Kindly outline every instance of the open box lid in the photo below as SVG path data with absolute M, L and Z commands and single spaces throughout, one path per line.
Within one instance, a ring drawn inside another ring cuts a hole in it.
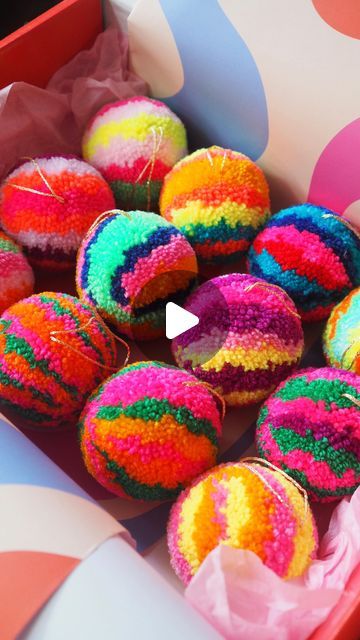
M 102 7 L 101 0 L 62 0 L 61 2 L 4 38 L 0 42 L 0 89 L 16 81 L 24 81 L 41 87 L 45 86 L 53 74 L 80 51 L 90 47 L 103 28 Z

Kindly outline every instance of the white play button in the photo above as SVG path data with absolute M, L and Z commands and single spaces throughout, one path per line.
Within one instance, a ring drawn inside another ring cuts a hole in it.
M 168 302 L 166 305 L 166 337 L 169 339 L 173 339 L 199 324 L 199 317 L 172 302 Z

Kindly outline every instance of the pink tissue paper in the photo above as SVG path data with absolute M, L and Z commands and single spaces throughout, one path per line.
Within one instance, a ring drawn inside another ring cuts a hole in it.
M 34 156 L 52 154 L 80 154 L 82 133 L 88 121 L 104 104 L 147 92 L 146 84 L 133 73 L 128 70 L 128 38 L 116 27 L 112 25 L 99 35 L 91 49 L 81 52 L 53 76 L 45 90 L 24 82 L 16 82 L 0 90 L 0 116 L 1 120 L 0 139 L 1 156 L 0 161 L 0 181 L 23 156 Z
M 252 552 L 220 545 L 209 554 L 186 590 L 186 597 L 199 612 L 227 639 L 236 640 L 305 640 L 323 622 L 340 598 L 351 574 L 360 561 L 360 487 L 350 499 L 343 499 L 333 512 L 329 527 L 321 542 L 318 556 L 301 579 L 283 581 Z

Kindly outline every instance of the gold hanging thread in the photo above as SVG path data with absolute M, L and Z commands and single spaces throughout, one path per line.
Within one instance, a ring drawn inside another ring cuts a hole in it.
M 214 167 L 214 165 L 210 150 L 208 148 L 206 151 L 207 158 L 212 168 Z
M 99 225 L 105 220 L 111 217 L 116 217 L 117 215 L 121 215 L 125 217 L 129 220 L 132 220 L 131 216 L 129 212 L 118 209 L 111 209 L 113 210 L 108 210 L 102 213 L 97 217 L 89 228 L 84 238 L 85 241 Z
M 125 367 L 128 363 L 130 356 L 130 348 L 127 342 L 112 332 L 95 310 L 94 310 L 94 317 L 89 319 L 86 323 L 74 329 L 54 330 L 50 332 L 50 340 L 64 346 L 94 364 L 102 368 L 115 372 Z M 121 367 L 114 367 L 109 365 L 105 365 L 85 354 L 68 343 L 58 338 L 57 335 L 68 334 L 75 334 L 82 330 L 86 329 L 95 319 L 102 325 L 108 335 L 126 347 L 126 356 L 124 362 Z
M 228 157 L 228 151 L 226 148 L 224 155 L 223 153 L 223 157 L 220 172 L 222 175 L 224 168 L 224 167 Z
M 356 406 L 360 408 L 360 400 L 356 398 L 352 395 L 347 393 L 345 393 L 341 396 L 349 400 Z
M 66 203 L 65 202 L 65 198 L 55 193 L 54 189 L 51 186 L 42 171 L 38 163 L 34 158 L 28 157 L 23 157 L 22 160 L 31 161 L 40 177 L 49 191 L 48 193 L 41 191 L 28 187 L 14 183 L 8 183 L 9 186 L 18 190 L 28 192 L 45 197 L 51 197 L 55 199 L 62 204 Z
M 251 284 L 244 288 L 244 292 L 249 292 L 256 287 L 260 287 L 266 289 L 276 289 L 282 293 L 286 295 L 286 293 L 277 285 L 271 283 L 261 282 L 255 282 Z M 299 313 L 295 311 L 287 305 L 286 300 L 275 291 L 273 291 L 274 295 L 279 298 L 287 310 L 291 315 L 300 319 Z
M 303 498 L 304 502 L 304 522 L 307 517 L 309 509 L 309 501 L 307 492 L 297 481 L 284 471 L 263 458 L 256 457 L 246 457 L 240 460 L 239 464 L 247 468 L 251 472 L 258 476 L 269 489 L 277 498 L 280 502 L 284 504 L 284 500 L 273 488 L 260 473 L 258 470 L 253 468 L 251 464 L 258 464 L 281 474 L 286 479 L 293 484 L 294 487 L 299 491 Z
M 126 340 L 117 335 L 108 327 L 95 308 L 89 305 L 94 316 L 82 325 L 73 329 L 63 329 L 50 331 L 50 341 L 60 344 L 92 363 L 107 370 L 116 372 L 126 367 L 129 361 L 131 353 L 130 347 Z M 95 319 L 99 322 L 107 334 L 112 339 L 116 341 L 126 349 L 126 355 L 123 363 L 121 367 L 108 365 L 105 365 L 87 355 L 65 341 L 57 337 L 58 335 L 69 334 L 75 334 L 87 328 Z M 0 334 L 5 334 L 8 327 L 5 321 L 0 320 Z
M 92 308 L 95 317 L 89 319 L 86 323 L 75 329 L 61 329 L 54 331 L 50 331 L 50 339 L 52 342 L 56 342 L 76 353 L 85 359 L 103 369 L 106 369 L 110 371 L 119 371 L 119 369 L 123 369 L 128 364 L 131 352 L 130 347 L 127 342 L 115 334 L 105 323 L 96 310 Z M 82 352 L 66 342 L 56 337 L 60 334 L 77 333 L 88 327 L 95 319 L 99 322 L 109 336 L 121 344 L 126 350 L 126 357 L 121 367 L 113 367 L 109 365 L 101 363 Z
M 359 345 L 359 347 L 355 353 L 349 365 L 344 369 L 350 371 L 354 365 L 355 361 L 360 354 L 360 338 L 356 338 L 351 344 L 350 343 L 344 352 L 341 359 L 341 367 L 344 368 L 345 359 L 348 353 L 353 346 L 357 344 Z
M 206 149 L 206 154 L 208 161 L 212 168 L 216 167 L 215 166 L 212 154 L 211 153 L 212 148 L 213 150 L 217 149 L 224 152 L 222 155 L 222 160 L 220 168 L 220 174 L 222 174 L 224 169 L 224 167 L 228 158 L 228 149 L 222 149 L 224 148 L 217 146 L 219 145 L 213 145 L 210 149 Z
M 152 134 L 153 138 L 152 152 L 149 159 L 139 174 L 133 186 L 132 193 L 132 200 L 134 203 L 135 194 L 135 190 L 137 185 L 141 180 L 145 173 L 150 168 L 146 183 L 147 193 L 147 210 L 149 213 L 151 206 L 151 181 L 154 170 L 156 159 L 161 147 L 163 141 L 164 133 L 163 127 L 157 127 L 153 126 L 150 130 Z M 157 136 L 159 131 L 159 137 Z

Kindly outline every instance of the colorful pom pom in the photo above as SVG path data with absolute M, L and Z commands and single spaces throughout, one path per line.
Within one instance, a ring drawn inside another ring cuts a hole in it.
M 320 320 L 328 317 L 334 305 L 342 299 L 352 288 L 360 285 L 360 236 L 350 227 L 345 219 L 324 208 L 308 204 L 302 204 L 283 210 L 271 218 L 264 229 L 257 236 L 249 252 L 249 269 L 252 274 L 284 288 L 294 301 L 304 321 Z
M 218 447 L 218 439 L 221 434 L 221 420 L 216 400 L 208 389 L 187 373 L 176 368 L 157 362 L 149 361 L 130 365 L 105 381 L 87 402 L 80 420 L 80 440 L 82 452 L 87 469 L 104 487 L 120 496 L 145 500 L 160 500 L 173 498 L 198 475 L 215 464 Z
M 326 325 L 323 342 L 324 352 L 327 362 L 331 366 L 353 371 L 360 375 L 360 288 L 357 288 L 349 294 L 337 305 L 333 309 Z
M 2 186 L 0 195 L 1 199 L 0 221 L 5 231 L 24 247 L 32 263 L 44 267 L 56 269 L 65 269 L 74 265 L 78 247 L 86 232 L 97 217 L 106 210 L 113 209 L 115 204 L 111 190 L 99 173 L 93 167 L 78 159 L 55 156 L 48 158 L 37 158 L 26 162 L 9 174 Z
M 243 256 L 258 232 L 270 215 L 269 189 L 263 171 L 244 154 L 214 146 L 207 149 L 200 149 L 179 162 L 166 177 L 160 199 L 160 210 L 162 215 L 180 229 L 192 244 L 199 259 L 207 263 L 230 262 Z
M 34 276 L 31 268 L 20 248 L 15 242 L 4 234 L 0 232 L 0 314 L 17 301 L 32 294 L 34 286 Z
M 168 527 L 168 544 L 173 568 L 183 583 L 188 584 L 210 552 L 219 544 L 252 551 L 270 568 L 282 578 L 294 578 L 303 574 L 314 557 L 317 549 L 317 532 L 313 517 L 302 494 L 294 484 L 281 473 L 253 463 L 243 463 L 239 462 L 217 466 L 199 479 L 179 497 L 172 509 Z
M 172 349 L 175 360 L 178 365 L 193 373 L 197 378 L 210 384 L 231 405 L 246 405 L 261 401 L 269 395 L 277 385 L 293 371 L 301 357 L 304 343 L 301 323 L 294 304 L 284 291 L 261 280 L 245 274 L 227 274 L 213 279 L 203 284 L 190 296 L 185 305 L 186 309 L 200 318 L 199 324 L 173 340 Z M 226 314 L 213 290 L 218 289 L 226 304 Z M 223 331 L 224 338 L 218 349 L 214 345 Z M 208 353 L 212 354 L 208 361 L 203 356 Z
M 260 411 L 257 427 L 256 440 L 260 455 L 289 474 L 307 490 L 311 498 L 317 501 L 328 501 L 352 494 L 360 483 L 360 377 L 352 373 L 330 368 L 304 370 L 291 377 L 279 386 Z
M 45 292 L 25 299 L 15 304 L 2 314 L 0 321 L 0 406 L 12 408 L 27 426 L 47 429 L 73 426 L 77 421 L 80 413 L 89 394 L 109 373 L 116 363 L 116 352 L 114 339 L 103 324 L 96 318 L 91 309 L 72 296 L 60 293 Z
M 197 265 L 195 253 L 180 231 L 156 214 L 137 211 L 130 212 L 118 212 L 105 218 L 96 225 L 86 237 L 79 250 L 76 281 L 80 298 L 96 307 L 101 315 L 115 325 L 123 334 L 140 340 L 163 336 L 165 321 L 165 306 L 167 299 L 181 302 L 193 287 L 196 279 Z
M 186 131 L 181 121 L 164 103 L 140 96 L 106 105 L 101 109 L 89 123 L 83 139 L 83 157 L 100 171 L 112 188 L 119 208 L 129 210 L 138 208 L 144 210 L 158 210 L 159 195 L 164 177 L 175 163 L 187 153 Z

